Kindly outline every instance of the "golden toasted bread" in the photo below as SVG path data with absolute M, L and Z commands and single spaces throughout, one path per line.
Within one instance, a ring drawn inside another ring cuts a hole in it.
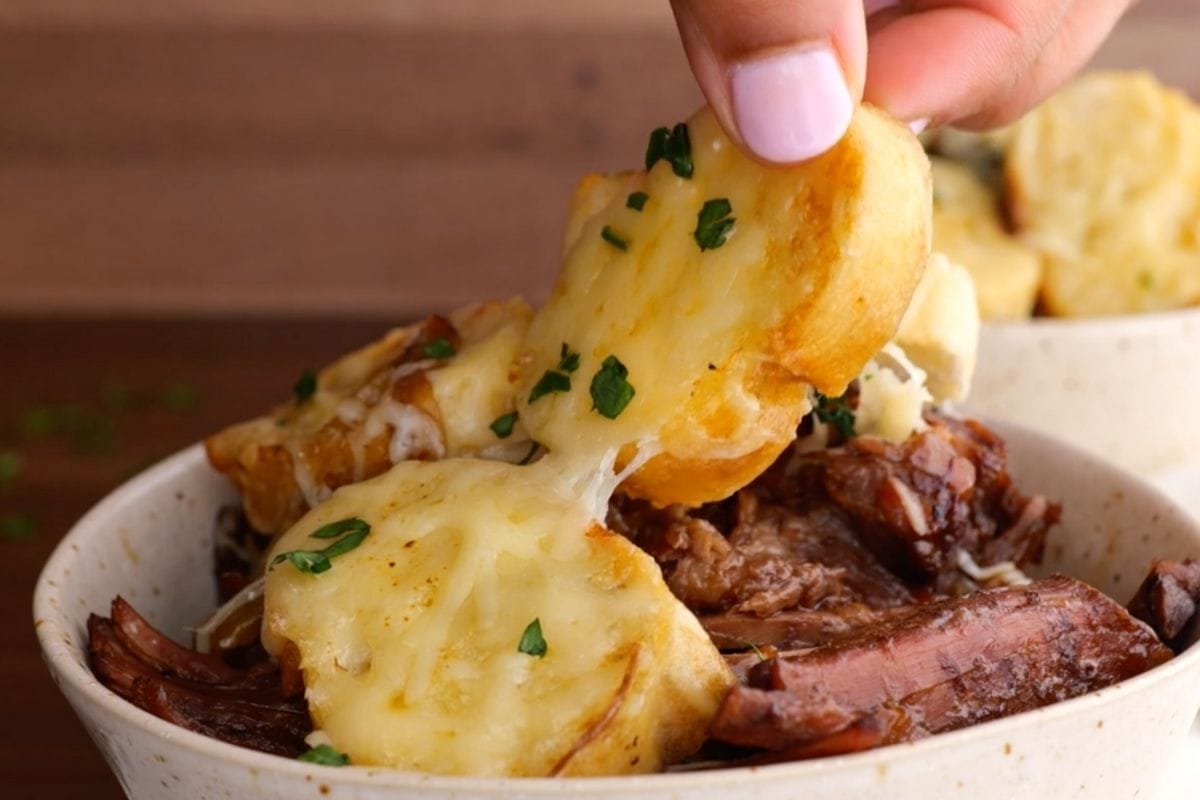
M 512 409 L 512 367 L 532 312 L 523 300 L 482 303 L 386 333 L 383 338 L 337 360 L 317 374 L 313 385 L 267 415 L 230 427 L 204 441 L 211 465 L 231 479 L 241 493 L 248 521 L 258 531 L 272 535 L 284 530 L 338 487 L 377 475 L 399 461 L 478 453 L 498 444 L 524 452 L 522 427 L 501 443 L 488 424 Z
M 1023 239 L 1046 255 L 1046 277 L 1043 300 L 1048 313 L 1065 316 L 1093 316 L 1179 307 L 1200 302 L 1200 111 L 1181 93 L 1163 86 L 1147 73 L 1099 73 L 1090 74 L 1057 94 L 1014 126 L 1006 160 L 1006 175 L 1011 214 Z
M 696 503 L 722 498 L 749 482 L 792 440 L 797 422 L 808 409 L 809 388 L 838 395 L 896 330 L 929 253 L 929 163 L 909 130 L 874 109 L 860 108 L 845 138 L 827 154 L 794 168 L 766 167 L 748 158 L 726 138 L 707 108 L 689 120 L 690 174 L 667 158 L 642 171 L 605 178 L 587 177 L 572 202 L 565 266 L 546 306 L 534 316 L 522 358 L 517 402 L 528 431 L 552 452 L 579 452 L 581 448 L 620 449 L 624 463 L 637 451 L 658 453 L 626 481 L 623 490 L 659 504 Z M 616 371 L 633 394 L 615 416 L 604 393 Z M 549 373 L 558 373 L 553 391 L 543 391 Z M 601 382 L 601 401 L 591 390 Z
M 370 528 L 357 547 L 333 558 L 319 576 L 299 571 L 286 557 L 267 575 L 264 644 L 279 654 L 289 641 L 299 651 L 310 711 L 317 726 L 357 765 L 384 765 L 442 774 L 537 776 L 623 774 L 655 771 L 696 751 L 734 676 L 694 616 L 671 594 L 655 561 L 624 537 L 601 528 L 589 516 L 597 498 L 584 499 L 549 458 L 525 467 L 494 461 L 449 459 L 432 463 L 406 462 L 375 479 L 343 488 L 282 536 L 274 553 L 327 547 L 331 540 L 312 537 L 323 525 L 349 519 Z
M 995 196 L 970 167 L 963 164 L 936 157 L 931 159 L 934 190 L 933 199 L 933 248 L 966 268 L 974 281 L 980 315 L 987 320 L 1019 319 L 1031 316 L 1038 296 L 1043 272 L 1041 254 L 1008 233 L 1003 226 Z

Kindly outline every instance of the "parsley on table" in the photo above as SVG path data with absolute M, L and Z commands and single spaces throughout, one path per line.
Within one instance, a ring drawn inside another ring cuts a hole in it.
M 539 618 L 535 618 L 525 629 L 518 644 L 518 652 L 537 657 L 544 657 L 548 649 L 547 643 L 543 635 Z
M 608 419 L 616 419 L 629 403 L 635 394 L 635 390 L 628 380 L 628 369 L 612 354 L 604 359 L 600 368 L 591 381 L 590 392 L 593 403 L 593 409 Z
M 698 223 L 693 235 L 702 251 L 714 249 L 723 245 L 734 226 L 736 219 L 730 216 L 732 209 L 730 202 L 725 198 L 716 198 L 705 202 L 698 215 Z

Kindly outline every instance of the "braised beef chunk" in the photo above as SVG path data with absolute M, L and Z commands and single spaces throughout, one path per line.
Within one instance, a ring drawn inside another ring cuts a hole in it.
M 1009 560 L 1019 565 L 1040 559 L 1046 533 L 1058 518 L 1058 510 L 1039 496 L 1027 497 L 1015 488 L 1008 473 L 1003 442 L 981 424 L 928 413 L 929 428 L 898 445 L 873 437 L 857 437 L 840 447 L 794 453 L 765 476 L 762 486 L 793 507 L 807 505 L 822 494 L 848 517 L 860 540 L 887 568 L 915 583 L 929 583 L 945 593 L 958 579 L 958 554 L 963 553 L 982 566 Z
M 608 525 L 626 535 L 657 559 L 674 594 L 698 615 L 718 646 L 726 651 L 768 645 L 786 649 L 824 644 L 907 606 L 979 588 L 959 568 L 964 558 L 981 568 L 1008 561 L 1020 566 L 1040 558 L 1046 533 L 1058 518 L 1058 508 L 1039 496 L 1027 497 L 1016 490 L 1006 470 L 1003 443 L 983 426 L 930 413 L 928 429 L 900 445 L 860 436 L 834 447 L 809 451 L 801 441 L 766 473 L 730 500 L 693 510 L 676 506 L 658 510 L 644 502 L 614 497 Z
M 1187 644 L 1181 639 L 1197 621 L 1197 605 L 1200 601 L 1200 561 L 1190 559 L 1182 562 L 1156 560 L 1152 563 L 1150 573 L 1143 582 L 1128 605 L 1130 613 L 1149 624 L 1163 640 L 1177 653 Z
M 711 728 L 713 738 L 739 746 L 826 754 L 834 744 L 839 751 L 909 740 L 1024 711 L 1084 694 L 1140 673 L 1172 657 L 1150 629 L 1098 590 L 1061 574 L 1027 586 L 990 590 L 915 607 L 906 615 L 864 627 L 832 643 L 797 654 L 768 659 L 748 670 L 748 684 L 730 692 Z
M 144 710 L 187 729 L 244 747 L 292 757 L 307 750 L 304 739 L 313 728 L 303 697 L 287 697 L 282 689 L 279 668 L 263 661 L 247 669 L 235 669 L 218 658 L 182 647 L 155 629 L 120 597 L 113 601 L 111 619 L 93 615 L 88 620 L 89 654 L 93 672 L 107 687 Z
M 615 500 L 610 523 L 657 559 L 672 590 L 690 609 L 702 614 L 732 611 L 764 617 L 783 610 L 798 608 L 813 609 L 849 604 L 877 608 L 908 604 L 915 598 L 903 582 L 882 567 L 874 556 L 859 543 L 854 531 L 839 510 L 825 503 L 801 511 L 761 499 L 753 490 L 743 490 L 734 498 L 729 530 L 723 531 L 696 511 L 676 506 L 658 510 L 641 501 Z

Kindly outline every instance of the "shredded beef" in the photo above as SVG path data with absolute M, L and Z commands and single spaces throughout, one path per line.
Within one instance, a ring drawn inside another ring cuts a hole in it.
M 927 428 L 899 446 L 873 437 L 858 437 L 831 448 L 809 451 L 798 445 L 783 455 L 763 476 L 729 500 L 697 509 L 674 506 L 658 510 L 645 502 L 618 497 L 613 500 L 609 523 L 656 558 L 671 589 L 702 621 L 721 649 L 738 650 L 752 644 L 791 648 L 827 643 L 864 624 L 887 618 L 889 611 L 978 588 L 959 569 L 960 553 L 982 568 L 1009 560 L 1020 566 L 1040 558 L 1046 533 L 1058 518 L 1058 508 L 1040 496 L 1026 497 L 1015 488 L 1006 470 L 1003 442 L 980 424 L 930 413 Z
M 111 619 L 92 614 L 88 621 L 89 655 L 93 672 L 106 687 L 148 712 L 193 731 L 237 745 L 293 758 L 307 749 L 304 739 L 313 729 L 304 698 L 284 692 L 279 669 L 264 658 L 248 669 L 233 668 L 220 658 L 182 647 L 155 629 L 119 596 L 112 602 Z
M 906 615 L 863 627 L 838 641 L 797 654 L 770 658 L 747 671 L 747 685 L 735 687 L 728 695 L 711 728 L 712 737 L 735 745 L 790 751 L 790 756 L 845 751 L 910 740 L 1047 705 L 1107 686 L 1158 665 L 1171 657 L 1152 630 L 1098 590 L 1061 574 L 1025 587 L 1011 587 L 940 600 L 911 609 Z

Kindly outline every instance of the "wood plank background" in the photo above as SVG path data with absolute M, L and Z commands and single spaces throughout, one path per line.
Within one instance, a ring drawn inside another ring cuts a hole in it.
M 367 313 L 406 317 L 484 296 L 522 292 L 537 298 L 556 269 L 563 201 L 579 174 L 638 162 L 648 129 L 684 116 L 699 102 L 664 0 L 607 0 L 603 3 L 481 0 L 319 2 L 315 0 L 121 0 L 6 0 L 0 7 L 0 315 L 252 314 Z M 1200 72 L 1193 56 L 1200 34 L 1200 4 L 1194 0 L 1144 0 L 1124 21 L 1097 61 L 1104 65 L 1147 67 L 1200 95 Z

